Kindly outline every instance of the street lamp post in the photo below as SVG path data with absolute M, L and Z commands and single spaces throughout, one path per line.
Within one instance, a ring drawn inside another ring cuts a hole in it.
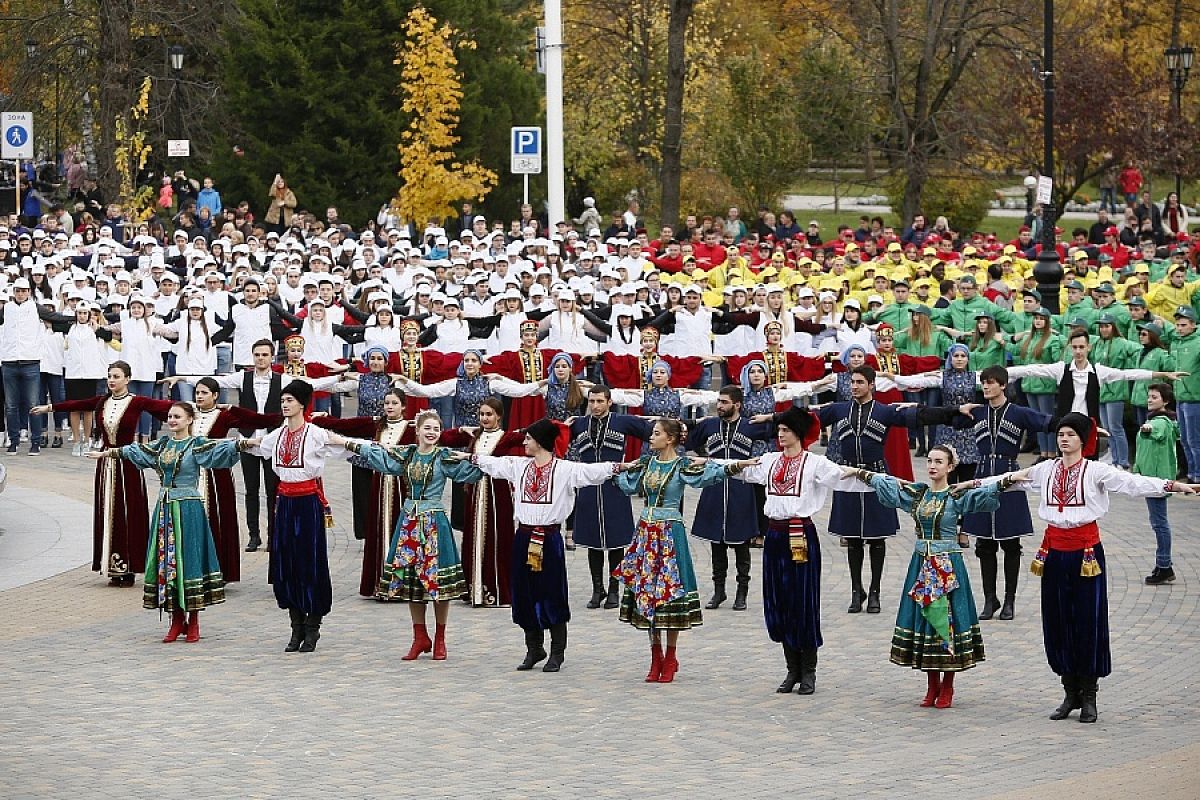
M 1164 51 L 1165 62 L 1171 86 L 1171 99 L 1172 121 L 1177 124 L 1181 119 L 1181 96 L 1188 79 L 1194 56 L 1194 49 L 1190 46 L 1179 46 L 1175 43 Z M 1178 167 L 1178 158 L 1175 158 L 1175 192 L 1182 205 L 1181 188 L 1181 177 Z
M 1060 291 L 1063 274 L 1056 247 L 1056 211 L 1052 195 L 1050 201 L 1043 204 L 1042 211 L 1041 251 L 1034 267 L 1034 272 L 1042 298 L 1042 305 L 1057 315 L 1060 310 Z M 1053 50 L 1054 28 L 1054 0 L 1043 0 L 1043 51 L 1039 76 L 1043 85 L 1043 126 L 1044 148 L 1042 175 L 1054 178 L 1054 110 L 1055 96 Z
M 172 94 L 172 101 L 174 106 L 176 127 L 175 136 L 183 139 L 183 113 L 179 95 L 180 91 L 180 82 L 184 64 L 185 52 L 183 47 L 179 45 L 173 45 L 168 50 L 169 66 L 174 77 L 174 90 Z

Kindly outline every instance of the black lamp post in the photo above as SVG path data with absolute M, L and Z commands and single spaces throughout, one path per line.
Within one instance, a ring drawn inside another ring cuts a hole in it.
M 1063 272 L 1056 248 L 1056 211 L 1052 195 L 1050 201 L 1042 205 L 1041 251 L 1034 267 L 1034 273 L 1042 299 L 1042 305 L 1056 315 L 1060 310 L 1060 291 Z M 1043 0 L 1043 51 L 1039 76 L 1043 85 L 1043 125 L 1044 148 L 1042 175 L 1054 178 L 1054 103 L 1055 97 L 1053 55 L 1054 21 L 1054 0 Z
M 179 96 L 180 81 L 184 64 L 185 51 L 181 45 L 173 45 L 168 50 L 168 56 L 169 66 L 174 77 L 175 85 L 172 100 L 174 105 L 176 129 L 175 134 L 178 138 L 183 136 L 183 121 L 182 106 Z
M 1178 123 L 1181 118 L 1181 96 L 1188 79 L 1194 56 L 1194 49 L 1190 46 L 1181 46 L 1173 45 L 1164 51 L 1165 62 L 1171 85 L 1171 99 L 1172 121 Z M 1176 161 L 1175 180 L 1175 191 L 1181 205 L 1181 176 L 1178 170 L 1178 161 Z

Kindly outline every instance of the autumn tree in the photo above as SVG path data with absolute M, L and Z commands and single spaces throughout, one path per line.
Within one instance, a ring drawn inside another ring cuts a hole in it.
M 409 14 L 404 27 L 406 39 L 399 47 L 396 62 L 401 68 L 403 109 L 412 119 L 398 146 L 401 164 L 399 174 L 403 184 L 393 204 L 403 217 L 422 226 L 431 219 L 455 215 L 454 201 L 468 199 L 480 202 L 497 182 L 496 173 L 476 163 L 460 163 L 455 160 L 454 148 L 461 138 L 455 133 L 463 94 L 457 68 L 456 48 L 469 49 L 475 47 L 472 39 L 460 37 L 456 40 L 454 30 L 447 24 L 441 24 L 423 7 L 417 6 Z
M 1100 42 L 1090 34 L 1098 17 L 1070 14 L 1057 23 L 1055 64 L 1054 203 L 1060 208 L 1079 193 L 1082 187 L 1107 172 L 1135 161 L 1147 172 L 1155 168 L 1170 172 L 1177 164 L 1185 171 L 1197 169 L 1194 142 L 1197 133 L 1194 118 L 1173 122 L 1170 117 L 1164 72 L 1135 68 L 1118 57 L 1125 45 L 1115 40 Z M 1042 86 L 1031 57 L 1018 51 L 1011 54 L 1004 71 L 1007 80 L 994 82 L 988 95 L 979 94 L 963 102 L 984 121 L 970 136 L 978 143 L 975 152 L 991 151 L 1006 156 L 1011 162 L 1036 167 L 1042 161 Z M 1004 113 L 1004 109 L 1022 109 L 1020 114 Z
M 790 103 L 764 102 L 760 92 L 766 78 L 762 62 L 749 57 L 742 57 L 724 64 L 729 84 L 722 97 L 725 112 L 710 132 L 709 143 L 711 157 L 739 194 L 738 200 L 743 207 L 751 209 L 774 205 L 808 162 L 809 144 L 801 130 L 798 114 Z

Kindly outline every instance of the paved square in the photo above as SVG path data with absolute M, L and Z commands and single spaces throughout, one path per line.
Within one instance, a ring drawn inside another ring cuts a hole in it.
M 161 645 L 165 622 L 141 608 L 141 589 L 111 589 L 85 566 L 0 592 L 0 703 L 6 711 L 0 742 L 0 797 L 641 797 L 652 793 L 691 798 L 779 797 L 896 798 L 917 792 L 976 797 L 1198 797 L 1190 777 L 1200 765 L 1198 583 L 1197 500 L 1172 499 L 1177 581 L 1169 587 L 1148 588 L 1140 581 L 1153 562 L 1154 542 L 1142 501 L 1118 499 L 1102 525 L 1108 560 L 1115 674 L 1100 684 L 1098 725 L 1045 719 L 1062 695 L 1042 656 L 1037 578 L 1023 570 L 1016 620 L 983 622 L 988 661 L 958 678 L 953 710 L 919 709 L 923 676 L 887 663 L 894 611 L 912 540 L 910 526 L 889 546 L 882 615 L 846 615 L 849 592 L 845 561 L 836 539 L 824 534 L 824 637 L 815 696 L 777 695 L 773 690 L 785 671 L 781 651 L 764 635 L 756 551 L 749 611 L 706 611 L 704 626 L 681 637 L 680 674 L 673 685 L 646 685 L 647 639 L 606 611 L 584 609 L 589 584 L 584 550 L 568 554 L 574 614 L 564 670 L 556 675 L 512 671 L 523 655 L 522 637 L 506 611 L 452 606 L 446 663 L 399 661 L 411 638 L 407 608 L 365 600 L 356 595 L 361 548 L 350 530 L 349 468 L 332 467 L 326 484 L 339 525 L 329 532 L 335 603 L 316 654 L 283 654 L 289 625 L 265 581 L 266 553 L 243 556 L 243 582 L 230 586 L 227 603 L 202 614 L 202 643 Z M 78 564 L 91 492 L 91 463 L 52 450 L 40 459 L 9 458 L 10 492 L 0 496 L 0 570 L 0 586 L 12 586 L 46 560 L 31 536 Z M 703 597 L 709 590 L 707 547 L 692 544 Z

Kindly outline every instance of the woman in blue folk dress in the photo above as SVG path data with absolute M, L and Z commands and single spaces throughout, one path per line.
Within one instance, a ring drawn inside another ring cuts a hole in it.
M 156 469 L 161 485 L 151 519 L 147 551 L 143 603 L 145 608 L 171 612 L 172 622 L 164 642 L 175 642 L 184 629 L 186 612 L 187 642 L 199 641 L 198 612 L 203 608 L 224 602 L 224 581 L 199 488 L 200 470 L 230 468 L 240 461 L 237 442 L 230 440 L 213 441 L 190 434 L 195 412 L 190 403 L 181 402 L 171 405 L 167 415 L 168 435 L 148 444 L 134 444 L 89 454 L 91 458 L 115 458 L 125 460 L 140 469 Z
M 456 371 L 456 377 L 426 385 L 401 376 L 397 379 L 402 383 L 405 392 L 415 397 L 434 398 L 452 397 L 453 420 L 443 419 L 443 426 L 479 428 L 479 409 L 485 399 L 498 397 L 491 385 L 492 376 L 482 373 L 483 355 L 479 350 L 468 349 L 463 352 L 462 359 Z M 460 483 L 454 483 L 451 488 L 451 525 L 455 530 L 463 531 L 466 516 L 464 486 Z
M 646 682 L 671 683 L 678 669 L 676 650 L 679 631 L 703 624 L 696 580 L 681 511 L 681 503 L 685 486 L 697 488 L 715 484 L 739 472 L 753 460 L 725 465 L 696 459 L 689 463 L 678 456 L 677 449 L 682 437 L 682 424 L 677 420 L 660 418 L 654 424 L 649 440 L 653 453 L 642 457 L 616 478 L 617 487 L 630 496 L 644 491 L 646 502 L 623 560 L 614 573 L 625 585 L 619 613 L 621 621 L 650 632 L 652 660 Z M 667 631 L 667 646 L 664 653 L 660 633 Z
M 393 534 L 377 591 L 384 598 L 409 602 L 414 631 L 412 647 L 402 660 L 414 660 L 422 653 L 432 651 L 434 660 L 446 659 L 445 634 L 450 601 L 466 593 L 466 583 L 453 533 L 442 502 L 446 481 L 465 483 L 477 482 L 483 474 L 470 463 L 453 459 L 448 448 L 437 446 L 443 429 L 437 412 L 426 410 L 415 418 L 417 444 L 387 447 L 360 440 L 349 440 L 330 434 L 330 443 L 344 445 L 348 450 L 362 457 L 371 469 L 400 477 L 405 485 L 403 510 Z M 429 638 L 426 622 L 426 607 L 429 601 L 434 602 L 437 627 L 434 639 Z
M 952 448 L 936 444 L 928 453 L 928 483 L 906 483 L 887 475 L 848 468 L 846 472 L 874 488 L 881 505 L 908 511 L 914 520 L 917 540 L 905 581 L 892 639 L 890 662 L 927 672 L 928 690 L 920 705 L 948 708 L 952 705 L 954 673 L 972 668 L 985 659 L 984 645 L 967 573 L 956 538 L 959 519 L 965 513 L 992 511 L 999 507 L 1002 486 L 995 484 L 953 495 L 947 481 L 957 462 Z

